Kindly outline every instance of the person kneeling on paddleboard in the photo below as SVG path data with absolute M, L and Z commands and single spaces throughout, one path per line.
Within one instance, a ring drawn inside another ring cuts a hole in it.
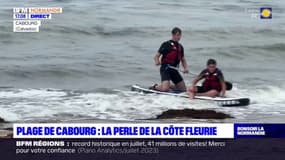
M 225 95 L 226 90 L 226 86 L 223 75 L 222 71 L 216 67 L 217 64 L 215 59 L 209 59 L 207 62 L 207 68 L 202 71 L 192 83 L 192 85 L 189 89 L 189 95 L 190 99 L 192 99 L 196 96 L 195 95 L 199 96 L 203 96 L 214 97 L 219 96 L 224 97 Z M 196 85 L 201 79 L 205 79 L 201 86 L 196 86 Z
M 181 60 L 182 64 L 182 65 L 184 69 L 183 73 L 188 73 L 188 66 L 186 60 L 184 56 L 184 51 L 183 46 L 178 42 L 181 38 L 182 33 L 181 29 L 180 29 L 176 27 L 172 29 L 172 39 L 163 43 L 156 54 L 154 58 L 156 66 L 157 65 L 161 65 L 160 70 L 161 79 L 161 83 L 160 85 L 156 84 L 154 86 L 150 87 L 150 89 L 157 90 L 165 92 L 169 91 L 170 89 L 178 91 L 182 91 L 185 92 L 186 90 L 186 86 L 184 81 L 177 68 L 177 66 L 178 68 Z M 170 81 L 171 81 L 176 85 L 171 85 Z

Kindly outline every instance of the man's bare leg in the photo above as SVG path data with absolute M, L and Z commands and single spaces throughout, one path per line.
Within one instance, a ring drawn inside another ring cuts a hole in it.
M 176 86 L 175 85 L 171 83 L 170 86 L 171 91 L 172 90 L 176 90 Z
M 204 96 L 211 97 L 215 97 L 220 94 L 219 93 L 217 90 L 210 90 L 210 91 L 203 93 L 198 93 L 195 95 L 200 96 Z
M 155 89 L 160 91 L 167 92 L 171 89 L 174 90 L 178 90 L 184 92 L 186 91 L 186 86 L 184 81 L 182 81 L 178 83 L 175 85 L 171 84 L 170 81 L 164 81 L 159 85 L 155 86 Z
M 171 86 L 170 83 L 170 81 L 162 81 L 160 85 L 156 85 L 155 88 L 157 90 L 164 92 L 168 92 Z
M 175 86 L 175 90 L 176 90 L 184 92 L 187 90 L 186 87 L 185 83 L 182 79 L 182 81 L 176 84 Z

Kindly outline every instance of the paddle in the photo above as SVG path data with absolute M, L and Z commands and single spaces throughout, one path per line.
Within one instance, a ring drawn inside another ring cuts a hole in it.
M 231 82 L 225 81 L 226 86 L 226 90 L 231 90 L 233 86 Z M 183 71 L 179 70 L 180 69 L 172 66 L 168 66 L 169 68 L 174 69 L 180 72 L 185 73 Z M 198 75 L 190 72 L 188 73 L 192 75 L 194 76 L 196 76 Z
M 225 81 L 226 86 L 226 90 L 231 90 L 233 86 L 231 82 Z

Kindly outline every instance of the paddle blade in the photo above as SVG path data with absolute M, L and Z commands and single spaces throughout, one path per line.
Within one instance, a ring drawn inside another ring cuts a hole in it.
M 225 83 L 226 85 L 226 90 L 231 90 L 233 86 L 231 82 L 226 81 Z

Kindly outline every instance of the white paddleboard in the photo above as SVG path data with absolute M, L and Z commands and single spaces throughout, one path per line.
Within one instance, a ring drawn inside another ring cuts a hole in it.
M 250 99 L 248 98 L 237 98 L 221 97 L 217 97 L 211 98 L 213 97 L 199 96 L 195 96 L 195 99 L 203 100 L 207 100 L 217 102 L 219 105 L 224 106 L 245 106 L 250 104 Z M 141 92 L 147 94 L 159 94 L 173 96 L 181 97 L 185 98 L 189 98 L 189 95 L 185 92 L 180 92 L 180 93 L 172 91 L 168 92 L 163 92 L 155 90 L 149 89 L 147 87 L 143 87 L 139 85 L 132 85 L 131 89 L 132 91 Z

